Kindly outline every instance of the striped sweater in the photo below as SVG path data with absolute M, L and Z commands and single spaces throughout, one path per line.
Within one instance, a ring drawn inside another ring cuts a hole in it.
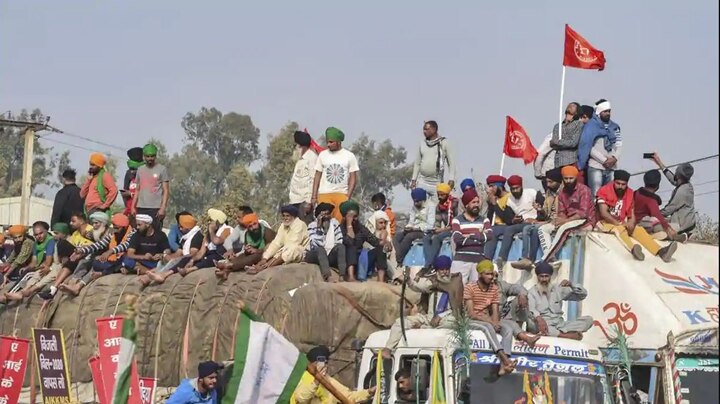
M 478 262 L 484 259 L 484 245 L 492 236 L 491 224 L 489 220 L 482 216 L 478 216 L 474 221 L 467 218 L 466 214 L 462 214 L 452 220 L 452 240 L 455 247 L 455 251 L 454 260 L 468 262 Z
M 78 249 L 78 252 L 83 255 L 94 254 L 101 252 L 105 252 L 108 248 L 110 244 L 111 238 L 115 235 L 111 232 L 109 232 L 99 240 L 92 244 Z M 130 232 L 126 238 L 125 241 L 117 245 L 111 252 L 111 254 L 117 254 L 126 252 L 128 249 L 130 240 L 135 232 L 135 229 L 131 229 Z
M 327 236 L 324 229 L 319 225 L 317 219 L 308 225 L 308 230 L 309 244 L 307 249 L 311 250 L 317 247 L 325 248 L 326 236 Z M 335 218 L 331 218 L 328 230 L 334 232 L 335 245 L 341 245 L 343 242 L 343 236 L 340 224 Z

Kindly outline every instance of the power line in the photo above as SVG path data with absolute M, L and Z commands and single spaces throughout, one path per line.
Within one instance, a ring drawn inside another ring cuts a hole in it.
M 689 163 L 693 163 L 707 160 L 716 158 L 720 155 L 719 154 L 716 154 L 712 155 L 696 159 L 684 162 L 671 165 L 667 165 L 666 168 L 669 168 L 678 166 L 681 164 Z M 657 169 L 649 169 L 651 170 L 647 170 L 631 174 L 631 176 L 635 176 L 647 173 L 648 172 L 656 170 Z
M 696 187 L 709 184 L 715 183 L 719 181 L 718 179 L 714 179 L 716 180 L 712 180 L 699 183 L 692 183 L 693 186 Z M 661 191 L 656 192 L 658 193 L 666 193 L 674 191 L 672 190 L 663 190 Z
M 121 151 L 126 152 L 127 148 L 96 140 L 86 137 L 66 132 L 60 132 L 60 134 L 79 139 L 85 141 L 93 143 Z M 42 138 L 47 139 L 47 135 Z
M 716 189 L 716 190 L 704 192 L 699 194 L 695 194 L 694 196 L 696 197 L 710 194 L 717 193 L 720 191 Z
M 42 137 L 42 139 L 51 142 L 79 149 L 92 152 L 93 152 L 97 151 L 95 150 L 81 146 L 75 144 L 69 143 L 64 142 L 59 140 L 47 138 L 48 137 Z

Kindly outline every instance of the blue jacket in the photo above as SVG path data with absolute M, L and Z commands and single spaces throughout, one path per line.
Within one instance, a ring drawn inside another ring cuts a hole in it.
M 178 224 L 174 224 L 170 226 L 168 237 L 168 241 L 172 252 L 174 252 L 180 249 L 180 241 L 183 235 L 180 231 Z
M 198 378 L 192 379 L 184 379 L 175 391 L 165 402 L 167 404 L 219 404 L 217 397 L 217 393 L 214 389 L 206 396 L 203 398 L 197 390 L 197 386 Z
M 605 137 L 605 147 L 607 151 L 611 150 L 612 146 L 617 140 L 617 136 L 620 132 L 620 126 L 611 120 L 606 124 L 600 119 L 598 115 L 594 114 L 592 119 L 584 125 L 578 146 L 578 168 L 582 170 L 587 166 L 589 159 L 591 150 L 595 141 L 599 137 Z

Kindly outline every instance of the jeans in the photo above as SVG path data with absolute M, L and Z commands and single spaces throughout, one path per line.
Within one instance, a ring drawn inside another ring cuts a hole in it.
M 425 262 L 425 266 L 428 267 L 432 264 L 434 260 L 438 255 L 441 249 L 443 241 L 451 236 L 453 232 L 447 231 L 436 234 L 432 234 L 428 233 L 424 235 L 423 242 L 423 249 Z
M 539 225 L 532 224 L 525 227 L 522 231 L 522 239 L 523 243 L 522 254 L 522 258 L 526 258 L 532 261 L 536 261 L 537 254 L 540 246 L 539 233 Z
M 600 169 L 589 167 L 587 169 L 587 183 L 591 190 L 593 198 L 595 198 L 598 191 L 602 186 L 612 181 L 613 174 L 614 170 Z
M 510 250 L 512 246 L 513 238 L 515 234 L 522 232 L 525 227 L 531 225 L 528 223 L 519 223 L 521 224 L 503 225 L 492 226 L 493 236 L 485 245 L 484 249 L 485 255 L 488 259 L 492 259 L 495 253 L 498 237 L 502 235 L 502 239 L 500 251 L 498 257 L 505 261 L 507 261 Z

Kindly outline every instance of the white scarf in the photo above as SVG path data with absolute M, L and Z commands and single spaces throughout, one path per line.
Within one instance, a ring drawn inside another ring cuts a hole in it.
M 194 238 L 195 234 L 201 230 L 199 226 L 195 226 L 187 233 L 181 237 L 181 242 L 183 242 L 182 253 L 183 251 L 183 256 L 186 256 L 190 254 L 190 252 L 192 240 Z
M 223 224 L 216 232 L 215 237 L 220 237 L 224 231 L 228 230 L 228 229 L 232 230 L 232 227 L 226 224 Z M 218 246 L 211 242 L 209 242 L 207 247 L 208 251 L 214 251 L 216 250 Z
M 335 230 L 337 226 L 337 221 L 331 218 L 329 222 L 328 230 L 325 235 L 324 249 L 325 249 L 327 254 L 330 254 L 336 243 L 335 236 Z

